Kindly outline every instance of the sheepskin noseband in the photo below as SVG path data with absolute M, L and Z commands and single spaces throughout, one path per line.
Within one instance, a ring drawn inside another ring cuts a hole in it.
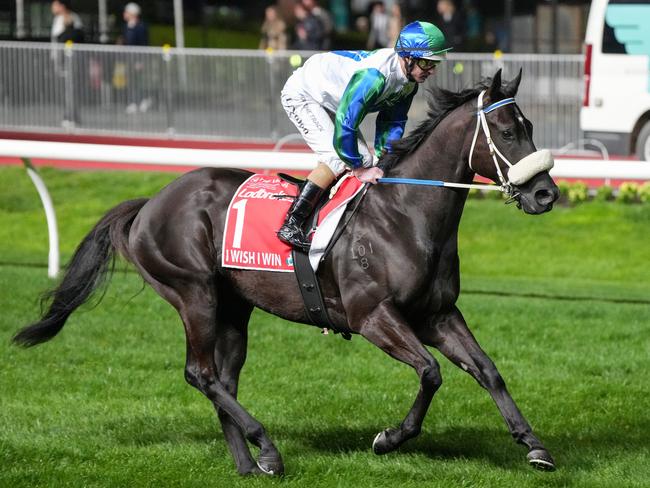
M 543 149 L 530 154 L 522 159 L 517 163 L 509 168 L 507 173 L 509 182 L 514 185 L 520 185 L 528 181 L 537 174 L 541 172 L 550 170 L 554 165 L 554 159 L 549 149 Z

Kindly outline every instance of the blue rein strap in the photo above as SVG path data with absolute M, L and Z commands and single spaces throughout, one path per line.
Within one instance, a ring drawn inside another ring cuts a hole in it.
M 380 183 L 405 184 L 415 185 L 430 186 L 438 186 L 436 187 L 444 186 L 444 181 L 434 180 L 415 179 L 407 178 L 392 178 L 384 177 L 377 180 Z
M 378 183 L 395 184 L 404 184 L 424 186 L 441 187 L 466 188 L 469 189 L 473 188 L 487 190 L 504 191 L 501 186 L 481 184 L 474 184 L 454 183 L 437 180 L 416 179 L 408 178 L 395 178 L 385 177 L 377 179 Z

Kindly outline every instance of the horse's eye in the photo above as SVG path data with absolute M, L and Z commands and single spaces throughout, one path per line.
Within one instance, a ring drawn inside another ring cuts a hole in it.
M 501 132 L 504 139 L 509 139 L 509 140 L 514 138 L 513 132 L 510 130 L 505 130 Z

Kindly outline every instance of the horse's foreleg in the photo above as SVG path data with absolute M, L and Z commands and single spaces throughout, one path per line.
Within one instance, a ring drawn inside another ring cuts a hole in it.
M 407 440 L 416 436 L 420 433 L 423 421 L 434 394 L 440 386 L 442 382 L 438 363 L 428 350 L 424 347 L 411 328 L 392 303 L 384 301 L 371 314 L 364 319 L 360 331 L 362 336 L 394 358 L 409 365 L 415 369 L 420 379 L 420 388 L 414 403 L 401 425 L 397 429 L 390 428 L 383 431 L 376 436 L 373 445 L 374 453 L 383 454 L 394 450 Z
M 493 362 L 481 348 L 471 332 L 459 310 L 455 310 L 427 329 L 417 332 L 424 343 L 435 347 L 451 361 L 474 377 L 478 383 L 490 393 L 516 442 L 524 445 L 529 449 L 528 458 L 529 462 L 536 467 L 543 470 L 551 470 L 555 469 L 554 461 L 543 445 L 533 433 L 531 427 L 518 408 L 507 389 L 504 381 Z

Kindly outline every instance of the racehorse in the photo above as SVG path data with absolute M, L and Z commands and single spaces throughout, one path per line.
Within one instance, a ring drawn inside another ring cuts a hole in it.
M 60 284 L 50 292 L 51 303 L 41 320 L 19 331 L 12 340 L 19 345 L 32 346 L 53 338 L 60 331 L 69 315 L 92 295 L 110 274 L 111 263 L 118 253 L 134 265 L 147 283 L 177 310 L 185 327 L 187 352 L 184 378 L 213 402 L 239 473 L 277 475 L 284 473 L 282 457 L 262 425 L 237 400 L 239 374 L 246 358 L 248 321 L 254 306 L 293 322 L 310 324 L 295 277 L 288 273 L 230 269 L 221 266 L 222 238 L 226 210 L 238 186 L 251 175 L 244 170 L 205 168 L 184 174 L 151 198 L 125 201 L 106 213 L 78 246 Z M 457 235 L 468 189 L 379 184 L 371 186 L 319 270 L 319 279 L 328 313 L 335 327 L 358 334 L 394 358 L 414 368 L 421 384 L 413 405 L 399 426 L 379 432 L 371 447 L 377 455 L 390 452 L 418 434 L 430 403 L 441 382 L 440 365 L 425 346 L 432 346 L 472 376 L 491 395 L 515 440 L 526 447 L 528 461 L 538 469 L 555 469 L 554 460 L 537 437 L 511 397 L 495 365 L 475 340 L 456 304 L 460 289 Z M 532 215 L 549 211 L 560 194 L 546 168 L 540 171 L 523 163 L 538 153 L 532 141 L 532 126 L 513 101 L 522 75 L 502 85 L 500 69 L 490 81 L 457 93 L 438 89 L 429 103 L 429 118 L 395 146 L 395 152 L 380 161 L 391 177 L 428 178 L 470 184 L 476 173 L 504 185 L 519 208 Z M 355 253 L 361 246 L 374 250 L 361 261 Z M 259 448 L 257 460 L 252 456 L 247 441 Z M 517 169 L 526 166 L 524 179 Z

